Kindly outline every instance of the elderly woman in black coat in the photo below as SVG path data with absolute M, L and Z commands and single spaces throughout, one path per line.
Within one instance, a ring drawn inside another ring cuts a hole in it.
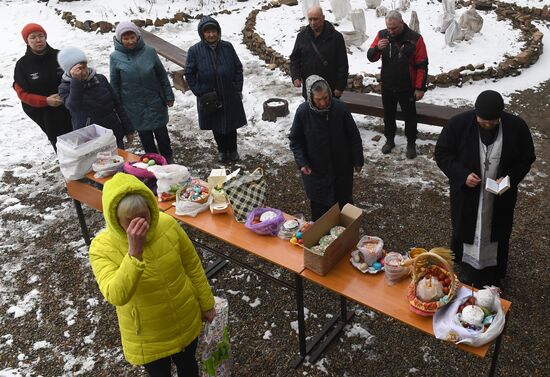
M 185 70 L 185 78 L 190 88 L 197 98 L 197 104 L 200 130 L 212 130 L 218 147 L 219 157 L 219 162 L 233 162 L 239 160 L 239 155 L 237 151 L 237 129 L 245 125 L 247 121 L 242 102 L 243 74 L 242 65 L 231 43 L 221 40 L 221 29 L 219 23 L 211 17 L 207 16 L 201 19 L 198 26 L 198 31 L 201 41 L 189 48 Z
M 359 173 L 364 163 L 362 140 L 356 124 L 350 112 L 344 104 L 332 96 L 330 87 L 326 80 L 316 75 L 311 75 L 306 79 L 307 101 L 301 104 L 296 112 L 289 136 L 291 149 L 298 167 L 301 172 L 306 194 L 310 201 L 313 221 L 317 220 L 337 202 L 341 208 L 347 203 L 353 204 L 352 192 L 353 184 L 353 172 Z

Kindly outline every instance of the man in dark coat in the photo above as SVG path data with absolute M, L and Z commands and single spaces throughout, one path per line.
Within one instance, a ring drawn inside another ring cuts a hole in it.
M 58 58 L 60 65 L 65 71 L 59 89 L 59 94 L 65 105 L 71 113 L 73 129 L 78 129 L 92 124 L 96 124 L 112 130 L 116 138 L 118 147 L 124 150 L 124 135 L 130 143 L 132 141 L 134 129 L 130 120 L 120 101 L 105 76 L 97 73 L 94 69 L 87 66 L 87 57 L 80 49 L 69 47 L 60 51 Z
M 463 273 L 462 280 L 478 287 L 489 284 L 498 285 L 506 273 L 508 258 L 509 239 L 512 231 L 513 218 L 519 184 L 528 172 L 535 159 L 534 146 L 529 128 L 521 118 L 503 111 L 504 103 L 500 93 L 490 90 L 480 93 L 475 104 L 475 110 L 465 112 L 453 117 L 443 129 L 435 147 L 435 161 L 449 179 L 451 208 L 452 232 L 451 247 L 461 265 Z M 488 178 L 500 182 L 509 176 L 510 188 L 499 195 L 488 192 L 486 186 Z
M 47 33 L 40 24 L 30 23 L 23 28 L 21 33 L 27 46 L 26 54 L 16 62 L 13 87 L 21 101 L 23 109 L 28 116 L 38 125 L 47 136 L 55 151 L 57 137 L 71 131 L 71 120 L 69 112 L 64 106 L 58 94 L 58 87 L 61 81 L 63 71 L 59 66 L 57 60 L 58 51 L 47 44 Z
M 298 167 L 301 171 L 306 193 L 310 201 L 313 221 L 317 220 L 337 202 L 342 207 L 347 203 L 352 203 L 353 172 L 360 172 L 364 163 L 362 140 L 354 119 L 345 105 L 337 99 L 332 98 L 330 88 L 326 80 L 316 75 L 311 75 L 306 81 L 308 100 L 300 105 L 296 112 L 289 136 L 291 149 Z
M 345 43 L 342 34 L 338 32 L 330 22 L 326 21 L 321 8 L 317 5 L 308 10 L 308 20 L 309 24 L 299 32 L 292 52 L 290 56 L 291 63 L 290 67 L 293 86 L 298 87 L 302 86 L 302 96 L 307 99 L 306 87 L 301 85 L 305 79 L 311 75 L 316 75 L 320 76 L 327 81 L 332 91 L 333 96 L 339 98 L 346 87 L 349 67 Z
M 385 18 L 387 28 L 379 31 L 367 53 L 367 57 L 372 63 L 382 59 L 381 77 L 382 97 L 384 112 L 384 135 L 387 141 L 382 148 L 382 153 L 387 154 L 395 147 L 396 119 L 397 104 L 399 103 L 405 122 L 405 134 L 407 138 L 407 144 L 406 157 L 411 159 L 416 157 L 416 140 L 417 130 L 416 109 L 415 102 L 422 99 L 426 90 L 426 85 L 428 65 L 428 58 L 425 45 L 422 36 L 410 29 L 403 21 L 401 14 L 396 10 L 391 10 Z
M 221 29 L 219 23 L 211 17 L 205 15 L 198 24 L 198 31 L 201 41 L 191 47 L 188 52 L 185 70 L 185 78 L 194 95 L 197 96 L 197 105 L 199 125 L 201 130 L 212 130 L 218 149 L 218 162 L 234 162 L 240 159 L 237 150 L 237 129 L 246 125 L 247 121 L 242 101 L 243 77 L 243 67 L 232 44 L 221 39 Z M 208 111 L 202 104 L 201 97 L 214 92 L 220 105 L 216 111 Z

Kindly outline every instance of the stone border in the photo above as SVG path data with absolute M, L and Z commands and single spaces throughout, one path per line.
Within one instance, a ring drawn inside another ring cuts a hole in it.
M 428 90 L 437 87 L 462 86 L 465 82 L 487 79 L 498 79 L 509 76 L 516 76 L 522 73 L 520 69 L 529 67 L 537 61 L 542 53 L 543 47 L 542 39 L 544 35 L 530 22 L 535 18 L 546 19 L 550 20 L 550 13 L 547 5 L 542 9 L 537 8 L 519 7 L 515 5 L 496 1 L 496 7 L 497 21 L 508 19 L 512 22 L 513 27 L 522 31 L 521 40 L 525 41 L 522 51 L 514 56 L 508 56 L 495 67 L 486 67 L 482 64 L 478 65 L 469 64 L 435 75 L 428 75 Z M 271 47 L 267 46 L 266 42 L 256 31 L 256 18 L 259 12 L 282 6 L 279 1 L 273 1 L 257 10 L 253 10 L 246 19 L 245 26 L 243 30 L 243 42 L 249 49 L 253 53 L 270 65 L 277 67 L 287 74 L 290 74 L 290 61 Z M 364 75 L 376 83 L 374 84 L 363 85 L 364 76 L 359 74 L 349 74 L 347 89 L 360 92 L 373 92 L 380 93 L 379 75 L 370 74 Z M 471 1 L 458 0 L 459 6 L 471 6 Z M 491 10 L 495 8 L 491 5 Z
M 62 11 L 56 8 L 53 10 L 64 20 L 69 24 L 84 31 L 89 32 L 109 33 L 115 31 L 116 25 L 106 21 L 99 21 L 95 22 L 91 20 L 81 21 L 76 18 L 70 11 Z M 149 18 L 143 19 L 132 19 L 131 21 L 139 27 L 150 26 L 161 27 L 168 23 L 189 22 L 190 19 L 195 19 L 199 20 L 205 15 L 201 13 L 194 16 L 188 14 L 184 12 L 176 12 L 173 17 L 167 18 L 157 18 L 153 20 Z M 233 12 L 229 10 L 221 10 L 223 11 L 211 13 L 212 16 L 216 16 L 220 14 L 230 14 Z

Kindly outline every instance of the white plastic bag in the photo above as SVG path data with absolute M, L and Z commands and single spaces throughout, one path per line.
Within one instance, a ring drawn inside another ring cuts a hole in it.
M 213 196 L 209 195 L 208 200 L 204 203 L 194 202 L 190 200 L 185 200 L 179 199 L 179 195 L 176 195 L 176 201 L 174 205 L 176 209 L 175 213 L 176 215 L 185 216 L 196 217 L 200 213 L 209 209 L 212 201 L 212 197 Z
M 362 236 L 357 245 L 357 248 L 362 255 L 366 263 L 371 266 L 377 261 L 381 259 L 384 255 L 383 247 L 384 243 L 382 239 L 378 237 L 372 236 Z
M 190 182 L 191 178 L 190 174 L 187 168 L 184 166 L 176 164 L 172 164 L 168 165 L 154 165 L 147 168 L 147 170 L 152 172 L 157 179 L 157 192 L 160 198 L 162 192 L 167 193 L 171 191 L 171 186 L 175 185 L 179 185 L 183 186 L 188 184 Z
M 351 10 L 351 7 L 350 0 L 329 0 L 334 16 L 336 21 L 340 21 L 341 20 L 347 16 Z
M 229 321 L 228 304 L 227 299 L 222 298 L 215 296 L 215 307 L 216 315 L 214 319 L 211 323 L 206 323 L 200 335 L 197 352 L 201 361 L 201 377 L 207 377 L 211 376 L 222 377 L 229 377 L 231 374 L 231 361 L 230 342 L 228 328 Z
M 125 162 L 123 157 L 118 155 L 113 155 L 112 156 L 110 152 L 99 152 L 97 161 L 92 164 L 92 170 L 95 172 L 94 177 L 97 178 L 103 178 L 111 176 L 121 170 Z
M 90 172 L 99 152 L 111 152 L 114 156 L 117 151 L 116 139 L 112 130 L 94 124 L 57 137 L 57 156 L 59 161 L 61 172 L 66 180 L 77 180 L 83 178 L 86 173 Z
M 466 329 L 455 320 L 458 307 L 466 300 L 467 296 L 471 295 L 471 290 L 465 287 L 461 287 L 458 291 L 456 297 L 451 303 L 438 310 L 435 315 L 433 321 L 433 328 L 435 336 L 439 339 L 454 342 L 458 344 L 465 344 L 477 347 L 481 346 L 490 342 L 497 338 L 502 333 L 505 323 L 505 315 L 501 305 L 499 295 L 495 294 L 492 309 L 497 312 L 493 321 L 489 327 L 485 332 Z

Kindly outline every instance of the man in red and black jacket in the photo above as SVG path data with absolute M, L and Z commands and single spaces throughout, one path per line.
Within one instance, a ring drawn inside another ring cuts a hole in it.
M 367 54 L 368 59 L 372 62 L 378 61 L 382 57 L 381 78 L 382 100 L 384 111 L 384 134 L 386 138 L 386 142 L 382 148 L 382 153 L 387 154 L 395 147 L 394 139 L 396 130 L 396 114 L 397 102 L 400 106 L 405 120 L 405 134 L 407 138 L 407 146 L 406 157 L 411 159 L 416 157 L 416 148 L 415 144 L 417 131 L 416 111 L 415 102 L 421 99 L 425 94 L 428 66 L 428 60 L 426 48 L 422 36 L 409 28 L 403 21 L 401 14 L 395 10 L 391 10 L 385 18 L 386 28 L 378 32 Z

